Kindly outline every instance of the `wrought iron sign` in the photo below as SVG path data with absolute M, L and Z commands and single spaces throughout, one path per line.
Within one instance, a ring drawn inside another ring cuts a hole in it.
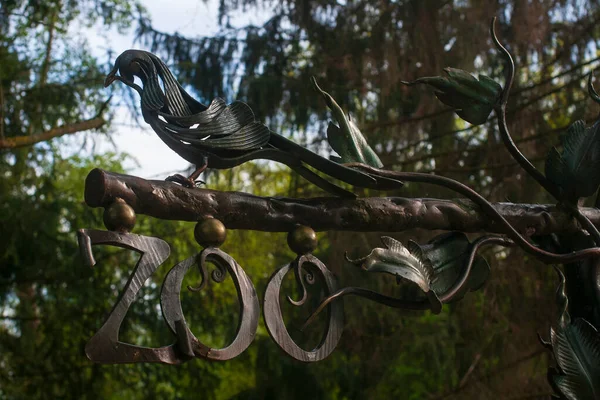
M 494 110 L 503 141 L 515 160 L 557 200 L 558 206 L 493 205 L 466 185 L 443 176 L 386 170 L 357 127 L 331 96 L 312 81 L 317 94 L 323 97 L 337 124 L 331 122 L 326 136 L 340 158 L 328 160 L 277 134 L 255 120 L 251 109 L 241 101 L 228 105 L 220 98 L 206 106 L 193 99 L 180 85 L 164 63 L 152 53 L 130 49 L 119 56 L 105 83 L 119 81 L 139 92 L 143 117 L 165 144 L 198 168 L 190 177 L 175 175 L 164 181 L 150 181 L 95 169 L 87 177 L 85 198 L 88 206 L 105 208 L 104 220 L 108 231 L 81 229 L 78 234 L 81 251 L 90 266 L 95 264 L 92 246 L 111 245 L 135 251 L 141 255 L 108 319 L 87 344 L 86 353 L 91 361 L 102 363 L 154 362 L 179 365 L 196 357 L 212 360 L 228 360 L 241 354 L 254 340 L 261 308 L 269 335 L 286 354 L 302 362 L 316 362 L 332 354 L 343 332 L 343 296 L 355 295 L 392 307 L 440 312 L 444 304 L 460 300 L 467 292 L 479 289 L 488 278 L 491 266 L 477 253 L 484 245 L 516 246 L 547 264 L 563 264 L 567 277 L 557 268 L 561 280 L 557 297 L 561 310 L 560 320 L 550 333 L 550 342 L 541 341 L 552 351 L 558 364 L 549 371 L 549 380 L 557 395 L 570 399 L 600 399 L 600 277 L 600 234 L 586 209 L 578 207 L 578 201 L 597 192 L 600 184 L 600 121 L 587 128 L 581 120 L 572 124 L 563 137 L 562 150 L 554 148 L 547 159 L 544 175 L 515 147 L 506 122 L 506 106 L 514 76 L 514 65 L 510 53 L 498 42 L 492 21 L 491 34 L 497 48 L 506 63 L 506 81 L 504 87 L 482 74 L 478 79 L 464 71 L 448 68 L 444 77 L 425 77 L 404 84 L 431 86 L 441 101 L 454 109 L 461 118 L 473 124 L 483 124 Z M 137 212 L 165 219 L 196 221 L 195 238 L 204 249 L 172 267 L 163 281 L 160 298 L 164 321 L 173 334 L 173 345 L 157 348 L 146 348 L 119 341 L 119 328 L 140 287 L 170 255 L 170 246 L 160 238 L 132 234 Z M 391 297 L 359 287 L 339 288 L 330 269 L 311 253 L 317 248 L 316 231 L 339 230 L 400 232 L 411 228 L 417 219 L 421 227 L 450 231 L 424 244 L 402 243 L 390 237 L 382 237 L 382 245 L 363 257 L 347 260 L 369 272 L 390 274 L 399 284 L 414 283 L 423 294 L 413 299 Z M 268 198 L 196 188 L 197 178 L 205 168 L 227 169 L 256 158 L 281 162 L 334 197 L 306 199 Z M 202 279 L 199 285 L 185 290 L 202 291 L 210 279 L 221 283 L 230 274 L 237 291 L 240 313 L 236 336 L 226 348 L 215 349 L 201 342 L 188 327 L 180 301 L 184 276 L 191 268 L 199 268 Z M 288 232 L 288 244 L 298 257 L 272 274 L 261 298 L 241 265 L 218 247 L 226 241 L 227 228 Z M 319 346 L 311 350 L 302 349 L 291 337 L 282 317 L 280 298 L 283 278 L 293 273 L 299 291 L 298 297 L 286 297 L 291 304 L 301 307 L 308 299 L 307 285 L 322 285 L 324 296 L 305 327 L 323 310 L 329 315 Z M 404 181 L 441 185 L 469 199 L 459 203 L 447 200 L 387 198 L 357 198 L 355 194 L 323 178 L 321 174 L 353 186 L 381 190 L 401 188 Z M 564 284 L 580 289 L 587 304 L 569 308 Z M 489 232 L 470 243 L 464 232 Z M 590 96 L 600 104 L 591 76 L 588 85 Z M 133 82 L 136 76 L 143 82 L 141 86 Z M 208 264 L 217 267 L 209 275 Z

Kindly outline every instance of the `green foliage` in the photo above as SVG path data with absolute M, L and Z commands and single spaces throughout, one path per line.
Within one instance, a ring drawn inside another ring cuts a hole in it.
M 72 374 L 82 362 L 80 349 L 93 328 L 89 323 L 102 313 L 99 307 L 107 306 L 106 298 L 99 293 L 111 292 L 107 286 L 114 271 L 107 270 L 97 281 L 92 280 L 92 270 L 81 269 L 77 245 L 73 238 L 73 231 L 80 226 L 101 227 L 101 216 L 88 208 L 82 201 L 83 182 L 91 167 L 100 165 L 117 171 L 122 170 L 121 160 L 113 155 L 108 155 L 84 160 L 75 157 L 68 160 L 58 158 L 28 170 L 28 174 L 8 173 L 4 165 L 2 184 L 8 190 L 3 190 L 0 217 L 0 235 L 5 238 L 0 245 L 0 289 L 3 300 L 2 314 L 16 316 L 3 321 L 0 327 L 0 356 L 4 373 L 0 380 L 3 395 L 9 398 L 67 397 L 67 388 L 60 383 L 62 379 L 56 371 Z M 75 380 L 85 382 L 86 376 L 82 375 Z M 94 286 L 101 291 L 88 290 Z
M 579 198 L 593 195 L 597 190 L 600 183 L 600 141 L 600 123 L 596 122 L 593 126 L 586 128 L 583 121 L 579 120 L 572 124 L 561 138 L 563 150 L 561 154 L 554 146 L 546 158 L 546 176 L 562 190 L 567 199 L 575 204 Z
M 500 85 L 492 79 L 485 75 L 479 74 L 479 81 L 471 74 L 462 70 L 448 67 L 444 69 L 448 77 L 423 77 L 411 82 L 402 82 L 407 85 L 426 84 L 435 89 L 435 94 L 441 102 L 455 109 L 457 115 L 466 121 L 476 125 L 484 124 L 499 99 L 502 89 Z
M 83 27 L 98 24 L 123 30 L 130 26 L 133 12 L 144 13 L 139 3 L 120 0 L 94 0 L 70 1 L 52 0 L 39 2 L 3 2 L 2 11 L 5 21 L 0 24 L 0 85 L 0 102 L 3 106 L 0 122 L 0 139 L 37 134 L 56 127 L 67 125 L 104 114 L 108 97 L 103 87 L 104 69 L 91 53 L 85 40 L 72 32 L 76 23 Z M 108 123 L 102 130 L 107 131 Z

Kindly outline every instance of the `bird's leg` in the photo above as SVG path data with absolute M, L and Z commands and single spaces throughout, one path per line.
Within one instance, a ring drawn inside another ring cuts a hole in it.
M 204 182 L 200 180 L 197 180 L 201 173 L 205 171 L 208 165 L 206 164 L 208 163 L 203 163 L 205 164 L 199 167 L 188 177 L 188 181 L 189 180 L 194 183 L 199 182 L 202 184 L 204 184 Z
M 196 165 L 196 170 L 187 178 L 181 174 L 177 174 L 167 177 L 166 180 L 167 181 L 178 183 L 185 187 L 192 188 L 196 187 L 198 183 L 200 184 L 204 184 L 204 182 L 200 180 L 197 180 L 201 173 L 206 170 L 208 164 L 208 160 L 205 156 L 201 165 L 200 166 Z

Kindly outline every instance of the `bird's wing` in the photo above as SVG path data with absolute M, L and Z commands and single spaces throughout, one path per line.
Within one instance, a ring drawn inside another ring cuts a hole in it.
M 252 123 L 244 126 L 234 134 L 217 138 L 210 137 L 207 139 L 194 144 L 208 148 L 230 150 L 251 150 L 260 148 L 265 146 L 269 141 L 271 133 L 269 129 L 264 125 L 258 122 L 252 122 Z
M 188 122 L 198 126 L 191 128 L 182 127 L 180 122 L 172 124 L 169 117 L 164 117 L 164 121 L 157 116 L 157 123 L 163 127 L 173 138 L 197 147 L 206 149 L 239 150 L 249 150 L 261 148 L 268 143 L 271 132 L 265 125 L 255 121 L 253 113 L 249 106 L 241 102 L 236 102 L 224 108 L 220 113 L 208 113 L 210 108 L 203 112 L 188 117 Z
M 188 139 L 203 139 L 209 137 L 217 137 L 233 135 L 245 126 L 255 122 L 253 111 L 244 103 L 238 102 L 234 103 L 224 108 L 219 114 L 207 115 L 206 111 L 201 113 L 195 114 L 196 118 L 189 117 L 192 126 L 197 125 L 186 129 L 177 129 L 177 134 Z M 170 118 L 164 118 L 169 122 Z
M 228 107 L 225 101 L 220 98 L 215 98 L 205 110 L 203 111 L 188 115 L 179 116 L 166 112 L 159 111 L 158 115 L 162 116 L 165 120 L 178 127 L 179 128 L 174 128 L 182 133 L 194 131 L 188 127 L 190 127 L 196 124 L 205 124 L 210 122 L 226 109 Z

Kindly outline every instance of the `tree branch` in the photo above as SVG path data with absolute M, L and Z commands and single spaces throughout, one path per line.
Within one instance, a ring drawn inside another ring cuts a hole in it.
M 86 120 L 71 124 L 60 126 L 41 133 L 29 136 L 20 136 L 0 139 L 0 149 L 13 149 L 33 145 L 40 142 L 45 141 L 68 134 L 71 134 L 87 130 L 100 128 L 106 121 L 101 117 L 96 117 L 91 119 Z
M 435 400 L 441 400 L 456 394 L 462 391 L 469 386 L 474 383 L 483 381 L 487 380 L 496 375 L 512 369 L 513 369 L 520 364 L 547 352 L 547 350 L 543 348 L 540 348 L 526 355 L 504 365 L 486 374 L 476 377 L 469 381 L 465 382 L 465 384 L 454 389 L 440 396 L 435 398 Z
M 230 229 L 240 229 L 279 232 L 287 232 L 297 224 L 307 225 L 318 231 L 333 230 L 346 230 L 372 232 L 398 232 L 411 229 L 444 230 L 459 230 L 465 232 L 480 232 L 505 233 L 499 225 L 480 212 L 478 207 L 468 200 L 414 199 L 395 197 L 378 197 L 351 199 L 332 197 L 301 199 L 261 197 L 239 192 L 223 192 L 206 189 L 188 189 L 170 182 L 151 180 L 94 169 L 86 178 L 85 201 L 91 207 L 106 207 L 117 198 L 122 198 L 138 213 L 169 220 L 196 221 L 211 217 L 218 218 Z M 519 231 L 526 235 L 574 232 L 581 229 L 574 220 L 563 211 L 552 205 L 538 205 L 503 203 L 495 203 L 493 207 Z M 596 225 L 600 227 L 600 210 L 593 208 L 582 208 L 582 213 Z

